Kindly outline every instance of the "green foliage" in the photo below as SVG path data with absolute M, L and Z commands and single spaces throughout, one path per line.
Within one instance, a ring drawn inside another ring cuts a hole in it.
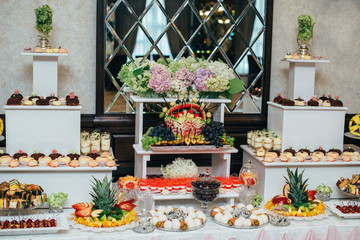
M 36 20 L 36 29 L 41 33 L 45 35 L 48 35 L 52 29 L 52 17 L 53 13 L 51 7 L 50 9 L 49 5 L 46 4 L 42 6 L 36 9 L 35 8 Z
M 108 180 L 107 176 L 105 176 L 105 177 L 102 181 L 94 178 L 94 183 L 92 180 L 92 186 L 91 186 L 93 191 L 89 194 L 92 198 L 92 202 L 94 203 L 94 209 L 102 209 L 103 211 L 101 215 L 109 215 L 109 213 L 113 210 L 115 203 L 116 205 L 116 200 L 115 193 L 116 195 L 116 190 L 112 188 L 112 179 Z
M 312 16 L 306 15 L 302 15 L 298 16 L 298 26 L 299 24 L 297 38 L 300 41 L 308 41 L 312 38 L 313 32 L 313 27 L 315 23 L 311 17 Z

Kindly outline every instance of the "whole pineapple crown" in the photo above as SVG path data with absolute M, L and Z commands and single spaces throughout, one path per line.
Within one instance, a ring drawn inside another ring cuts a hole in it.
M 112 210 L 113 209 L 115 204 L 116 204 L 116 190 L 112 188 L 112 179 L 108 180 L 107 176 L 106 175 L 102 181 L 97 179 L 96 180 L 93 176 L 94 181 L 90 182 L 92 183 L 91 189 L 92 187 L 92 192 L 90 192 L 90 196 L 92 197 L 92 201 L 94 204 L 94 209 L 102 209 L 104 215 L 108 215 Z
M 309 204 L 308 196 L 307 194 L 308 190 L 305 188 L 307 188 L 307 184 L 308 179 L 307 179 L 303 181 L 302 176 L 303 178 L 304 169 L 299 175 L 298 172 L 298 168 L 296 168 L 295 172 L 291 171 L 288 167 L 287 170 L 288 178 L 284 177 L 286 181 L 290 188 L 288 195 L 292 202 L 295 207 L 306 206 Z

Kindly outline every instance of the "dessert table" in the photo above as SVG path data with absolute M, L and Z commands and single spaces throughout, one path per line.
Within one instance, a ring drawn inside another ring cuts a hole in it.
M 254 229 L 234 229 L 217 225 L 208 217 L 205 227 L 195 231 L 185 232 L 168 232 L 157 230 L 149 234 L 140 234 L 128 229 L 123 232 L 102 233 L 84 232 L 70 227 L 70 231 L 61 231 L 55 234 L 12 236 L 11 239 L 18 240 L 52 239 L 61 240 L 65 239 L 82 240 L 96 240 L 100 239 L 115 240 L 136 240 L 140 239 L 157 240 L 190 240 L 194 239 L 215 240 L 219 239 L 230 240 L 242 239 L 255 240 L 278 240 L 282 239 L 285 233 L 289 240 L 316 239 L 330 239 L 325 236 L 330 235 L 333 237 L 341 235 L 343 240 L 350 240 L 359 239 L 354 237 L 360 235 L 360 223 L 359 219 L 343 219 L 333 214 L 326 218 L 321 220 L 309 221 L 291 221 L 291 225 L 284 227 L 279 227 L 268 224 L 264 228 Z M 65 209 L 64 213 L 69 215 L 74 211 L 70 209 Z M 0 239 L 9 239 L 10 236 L 0 236 Z M 200 204 L 195 204 L 191 202 L 194 207 L 200 208 Z M 316 234 L 319 238 L 310 238 Z M 351 232 L 353 238 L 348 238 Z M 305 239 L 305 236 L 310 237 Z M 333 239 L 340 239 L 338 238 L 330 238 Z M 36 210 L 41 212 L 43 210 Z

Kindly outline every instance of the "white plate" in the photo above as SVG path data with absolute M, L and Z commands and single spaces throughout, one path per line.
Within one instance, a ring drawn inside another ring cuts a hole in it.
M 27 219 L 32 217 L 35 219 L 41 219 L 39 220 L 50 218 L 55 218 L 57 222 L 57 226 L 55 227 L 41 228 L 36 228 L 26 229 L 28 228 L 20 229 L 0 229 L 0 236 L 13 235 L 24 235 L 45 234 L 56 233 L 61 230 L 69 230 L 69 226 L 68 224 L 66 215 L 64 213 L 58 214 L 53 214 L 47 213 L 45 214 L 34 214 L 30 215 L 10 216 L 4 216 L 0 217 L 1 222 L 2 221 L 9 220 L 9 221 L 16 220 L 22 220 L 23 218 Z
M 288 218 L 289 220 L 302 221 L 309 221 L 318 220 L 326 218 L 328 218 L 328 216 L 332 214 L 331 213 L 328 209 L 326 209 L 324 210 L 325 214 L 321 214 L 311 217 L 298 217 L 290 216 L 285 218 Z M 275 215 L 276 213 L 271 211 L 267 211 L 268 214 L 271 215 Z
M 114 232 L 116 231 L 121 232 L 127 230 L 125 229 L 130 229 L 134 227 L 135 226 L 135 222 L 133 221 L 129 224 L 124 224 L 126 225 L 116 227 L 100 228 L 95 228 L 87 226 L 85 226 L 81 224 L 75 224 L 75 221 L 73 221 L 69 220 L 70 224 L 71 227 L 83 231 L 101 232 Z
M 353 213 L 345 214 L 341 212 L 341 211 L 336 208 L 336 205 L 345 205 L 349 202 L 354 202 L 352 201 L 344 201 L 340 202 L 332 202 L 326 203 L 326 206 L 334 213 L 340 217 L 351 219 L 353 219 L 360 218 L 360 213 Z
M 252 229 L 261 228 L 265 226 L 269 223 L 269 221 L 263 224 L 256 226 L 252 226 L 246 227 L 244 226 L 240 227 L 236 227 L 236 226 L 223 223 L 214 219 L 214 217 L 211 217 L 212 219 L 215 223 L 220 225 L 223 226 L 235 229 Z

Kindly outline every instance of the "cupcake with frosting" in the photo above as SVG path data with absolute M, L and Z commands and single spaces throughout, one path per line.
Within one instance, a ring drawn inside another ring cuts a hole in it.
M 278 103 L 282 97 L 281 94 L 282 93 L 278 93 L 274 99 L 273 98 L 273 102 Z
M 19 160 L 20 157 L 24 156 L 28 156 L 28 154 L 23 152 L 24 151 L 20 150 L 18 152 L 14 154 L 13 158 Z
M 305 102 L 304 99 L 303 99 L 299 97 L 298 98 L 294 100 L 294 105 L 297 106 L 305 106 Z
M 40 152 L 37 148 L 35 151 L 35 152 L 30 156 L 36 160 L 39 160 L 40 158 L 45 156 L 45 154 L 41 153 Z
M 317 98 L 315 96 L 311 98 L 307 103 L 308 106 L 319 106 L 319 102 Z
M 49 157 L 54 160 L 55 160 L 62 156 L 62 154 L 58 153 L 56 149 L 53 149 L 51 154 L 49 154 Z
M 72 153 L 66 155 L 69 157 L 70 157 L 71 160 L 78 160 L 80 157 L 80 155 L 75 152 L 77 151 L 73 150 Z
M 331 102 L 331 106 L 338 107 L 343 107 L 343 105 L 342 101 L 339 100 L 339 96 L 335 96 L 335 99 Z

